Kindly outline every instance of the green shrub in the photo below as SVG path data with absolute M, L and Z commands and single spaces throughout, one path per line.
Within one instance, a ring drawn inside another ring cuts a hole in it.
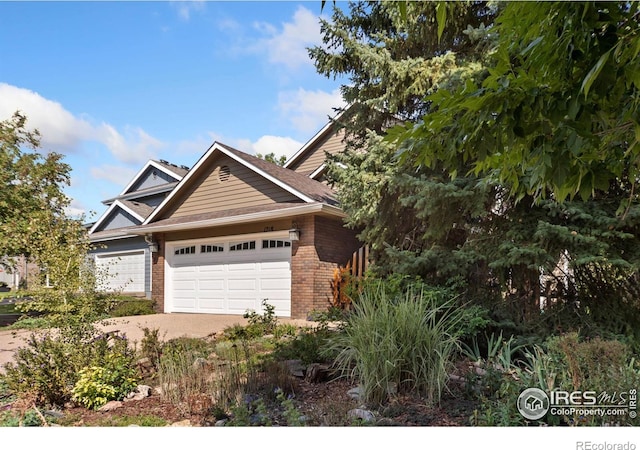
M 484 388 L 478 393 L 481 405 L 472 418 L 472 424 L 493 426 L 546 425 L 637 425 L 627 415 L 612 417 L 594 415 L 589 417 L 547 415 L 540 420 L 528 423 L 518 412 L 515 400 L 526 388 L 535 387 L 547 392 L 557 389 L 570 392 L 583 390 L 612 393 L 626 392 L 640 385 L 640 365 L 631 357 L 628 347 L 619 341 L 596 338 L 582 341 L 576 333 L 570 333 L 565 335 L 549 337 L 543 346 L 535 346 L 525 352 L 524 360 L 499 363 L 500 357 L 488 358 L 480 367 L 487 371 L 483 376 L 476 375 L 468 378 L 468 382 L 473 384 L 477 383 Z M 503 341 L 501 350 L 496 355 L 507 352 L 504 347 L 508 344 Z
M 28 339 L 26 345 L 17 350 L 14 356 L 14 362 L 5 364 L 5 381 L 8 389 L 17 395 L 31 398 L 39 404 L 50 405 L 63 405 L 73 397 L 73 389 L 80 377 L 81 370 L 87 367 L 105 367 L 118 376 L 122 372 L 128 372 L 130 367 L 134 367 L 134 353 L 125 336 L 116 333 L 106 334 L 97 334 L 89 328 L 85 330 L 74 329 L 62 330 L 55 336 L 49 332 L 38 335 L 32 334 Z
M 396 294 L 390 298 L 382 283 L 367 286 L 355 302 L 353 311 L 348 317 L 343 331 L 332 338 L 328 351 L 337 351 L 336 366 L 342 373 L 358 379 L 363 388 L 365 401 L 379 405 L 385 401 L 389 392 L 411 392 L 423 395 L 430 405 L 439 401 L 447 380 L 452 358 L 458 346 L 456 335 L 460 325 L 460 312 L 440 297 L 441 292 L 424 290 L 414 291 L 410 289 L 403 294 Z
M 142 299 L 128 298 L 126 299 L 120 299 L 116 301 L 114 305 L 110 310 L 109 315 L 112 317 L 120 317 L 144 315 L 155 314 L 154 307 L 154 300 Z
M 282 340 L 277 342 L 273 355 L 274 358 L 280 360 L 301 360 L 303 364 L 308 364 L 316 362 L 330 362 L 337 354 L 328 354 L 326 349 L 329 337 L 334 333 L 325 328 L 308 328 L 301 329 L 293 339 Z
M 27 427 L 38 427 L 44 425 L 40 417 L 33 409 L 30 409 L 21 414 L 15 411 L 7 411 L 0 413 L 0 427 L 16 427 L 20 426 Z
M 112 400 L 121 400 L 127 395 L 134 390 L 139 379 L 130 359 L 125 355 L 111 352 L 107 354 L 103 361 L 103 366 L 92 366 L 81 369 L 78 381 L 76 382 L 72 391 L 72 399 L 78 403 L 90 409 L 97 409 Z
M 147 327 L 143 327 L 142 330 L 144 334 L 141 343 L 140 353 L 142 357 L 149 358 L 153 367 L 157 369 L 160 357 L 162 353 L 163 342 L 159 339 L 159 328 L 151 329 Z
M 275 314 L 275 307 L 267 302 L 268 299 L 264 299 L 262 303 L 264 310 L 263 314 L 259 314 L 249 309 L 243 316 L 244 318 L 248 319 L 249 323 L 248 328 L 253 328 L 262 335 L 269 334 L 273 334 L 274 331 L 278 324 L 277 318 Z

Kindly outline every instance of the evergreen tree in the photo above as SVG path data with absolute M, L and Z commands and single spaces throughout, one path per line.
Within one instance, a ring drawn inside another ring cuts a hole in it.
M 341 89 L 351 109 L 340 119 L 347 132 L 347 151 L 330 159 L 329 180 L 334 182 L 351 226 L 360 230 L 362 239 L 370 245 L 378 273 L 417 275 L 432 283 L 459 286 L 467 299 L 488 303 L 501 327 L 517 332 L 582 330 L 586 333 L 624 335 L 640 343 L 638 316 L 638 220 L 636 152 L 638 144 L 638 3 L 497 3 L 494 9 L 482 2 L 406 2 L 406 16 L 395 2 L 350 3 L 348 13 L 335 9 L 331 22 L 323 23 L 324 46 L 310 50 L 319 72 L 327 76 L 347 76 L 350 82 Z

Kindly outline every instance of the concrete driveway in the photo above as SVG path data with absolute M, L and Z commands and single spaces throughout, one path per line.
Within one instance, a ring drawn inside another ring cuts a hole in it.
M 143 328 L 159 329 L 159 336 L 163 341 L 183 336 L 190 337 L 205 337 L 222 330 L 235 324 L 247 325 L 248 320 L 239 315 L 220 315 L 202 314 L 172 313 L 170 314 L 157 314 L 141 316 L 132 316 L 107 320 L 106 323 L 100 324 L 100 328 L 106 331 L 113 331 L 117 330 L 125 334 L 133 342 L 139 343 L 144 336 Z M 0 373 L 4 364 L 13 360 L 13 355 L 16 349 L 25 345 L 26 340 L 33 331 L 14 331 L 0 331 Z M 278 323 L 290 323 L 302 326 L 310 325 L 313 323 L 301 320 L 278 318 Z

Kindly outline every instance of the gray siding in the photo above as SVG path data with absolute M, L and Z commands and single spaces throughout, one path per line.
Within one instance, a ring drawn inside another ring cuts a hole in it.
M 126 192 L 132 192 L 149 188 L 173 182 L 178 181 L 178 180 L 162 171 L 152 166 L 150 166 L 139 178 L 139 180 Z
M 139 225 L 141 222 L 127 212 L 118 207 L 116 207 L 111 213 L 96 231 L 104 231 L 126 227 L 132 226 Z
M 113 253 L 128 252 L 138 250 L 143 250 L 145 255 L 145 291 L 144 293 L 146 298 L 151 298 L 151 255 L 148 246 L 143 237 L 139 236 L 134 237 L 103 242 L 95 248 L 89 251 L 89 255 L 108 254 Z
M 168 192 L 160 194 L 157 194 L 150 196 L 135 198 L 134 200 L 137 202 L 143 203 L 149 206 L 155 207 L 159 205 L 166 197 L 169 193 Z

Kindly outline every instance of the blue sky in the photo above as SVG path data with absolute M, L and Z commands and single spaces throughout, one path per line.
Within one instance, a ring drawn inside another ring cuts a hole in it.
M 101 2 L 0 2 L 0 121 L 20 110 L 28 116 L 28 126 L 41 130 L 43 151 L 55 151 L 66 155 L 65 160 L 72 168 L 72 183 L 65 191 L 72 200 L 71 213 L 87 213 L 87 220 L 95 220 L 106 208 L 100 201 L 116 196 L 149 159 L 164 159 L 176 164 L 192 166 L 215 140 L 251 153 L 292 154 L 325 125 L 334 108 L 343 105 L 338 86 L 345 80 L 328 79 L 316 73 L 305 47 L 321 44 L 320 26 L 321 0 L 304 2 L 285 1 Z M 328 2 L 324 14 L 329 14 L 332 2 Z

